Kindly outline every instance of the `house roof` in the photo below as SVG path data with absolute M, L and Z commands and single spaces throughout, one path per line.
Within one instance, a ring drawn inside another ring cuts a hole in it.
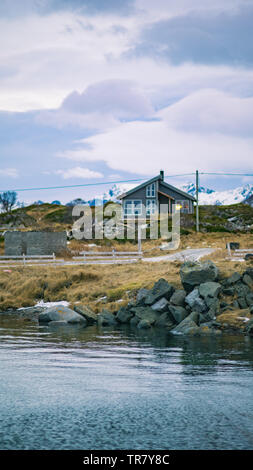
M 125 197 L 130 195 L 140 189 L 158 180 L 160 180 L 165 187 L 174 191 L 188 199 L 193 200 L 191 201 L 196 201 L 196 199 L 194 197 L 187 193 L 165 182 L 162 178 L 160 174 L 158 176 L 154 177 L 147 181 L 135 187 L 119 196 L 119 199 L 124 199 Z

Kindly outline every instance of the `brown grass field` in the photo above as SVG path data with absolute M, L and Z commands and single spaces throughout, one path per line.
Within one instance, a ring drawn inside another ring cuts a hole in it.
M 181 287 L 179 273 L 181 262 L 177 261 L 172 262 L 146 263 L 140 261 L 135 264 L 129 265 L 97 265 L 56 267 L 52 266 L 14 267 L 0 268 L 0 310 L 5 312 L 5 309 L 32 306 L 41 299 L 45 301 L 57 301 L 68 300 L 72 306 L 77 303 L 89 305 L 94 311 L 99 312 L 103 307 L 112 310 L 116 310 L 122 305 L 128 302 L 140 287 L 151 287 L 156 280 L 163 277 L 177 287 Z M 194 233 L 182 236 L 179 249 L 211 247 L 218 249 L 206 258 L 216 263 L 224 277 L 229 275 L 236 271 L 242 272 L 248 265 L 244 262 L 232 262 L 226 259 L 226 243 L 230 241 L 239 241 L 241 248 L 253 247 L 253 234 Z M 145 256 L 168 254 L 159 250 L 160 240 L 142 242 Z M 113 246 L 117 249 L 122 249 L 122 245 L 113 242 L 108 249 Z M 135 246 L 130 243 L 129 250 L 136 250 Z M 77 241 L 72 248 L 79 249 Z M 106 302 L 101 298 L 107 296 Z M 122 299 L 122 303 L 117 302 Z

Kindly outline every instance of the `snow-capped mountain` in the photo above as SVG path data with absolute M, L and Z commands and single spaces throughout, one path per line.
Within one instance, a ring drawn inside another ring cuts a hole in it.
M 200 187 L 199 190 L 199 203 L 202 205 L 206 204 L 209 205 L 229 205 L 238 203 L 242 202 L 246 199 L 253 195 L 253 184 L 246 184 L 248 185 L 238 187 L 236 188 L 223 191 L 216 191 L 208 188 Z M 194 196 L 196 195 L 196 189 L 195 184 L 191 183 L 179 187 L 184 191 Z
M 242 202 L 246 199 L 253 195 L 253 185 L 247 183 L 247 185 L 223 191 L 219 191 L 201 186 L 199 188 L 199 203 L 202 205 L 229 205 L 238 203 Z M 99 203 L 104 203 L 108 201 L 118 201 L 119 195 L 131 189 L 137 185 L 133 184 L 118 184 L 120 185 L 114 184 L 109 190 L 102 195 L 98 196 L 92 200 L 87 202 L 91 205 L 95 203 L 95 199 Z M 189 183 L 182 185 L 178 186 L 178 188 L 191 195 L 194 196 L 196 195 L 196 187 L 194 183 Z

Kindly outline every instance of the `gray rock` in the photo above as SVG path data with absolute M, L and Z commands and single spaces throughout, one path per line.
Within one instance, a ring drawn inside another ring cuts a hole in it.
M 169 305 L 169 310 L 172 316 L 174 321 L 179 324 L 180 323 L 188 316 L 188 313 L 183 307 L 179 306 Z
M 193 310 L 201 313 L 207 310 L 207 307 L 203 299 L 199 296 L 199 292 L 197 288 L 196 288 L 186 296 L 185 301 L 191 308 Z
M 175 326 L 175 323 L 171 321 L 171 320 L 168 313 L 166 312 L 164 313 L 162 313 L 156 321 L 154 325 L 156 327 L 161 328 L 165 328 L 170 330 L 171 329 Z
M 163 297 L 165 297 L 168 301 L 172 295 L 174 291 L 174 287 L 168 283 L 165 279 L 159 279 L 154 285 L 152 289 L 148 294 L 145 299 L 145 304 L 148 305 L 152 305 Z
M 137 325 L 140 321 L 141 320 L 137 317 L 135 316 L 131 318 L 130 323 L 131 326 L 137 326 Z
M 48 323 L 48 326 L 53 327 L 68 326 L 68 323 L 65 321 L 52 321 Z
M 152 324 L 146 319 L 144 319 L 140 321 L 137 326 L 138 329 L 147 329 L 151 328 Z
M 184 306 L 186 294 L 187 293 L 183 290 L 179 289 L 175 291 L 170 299 L 170 303 L 177 306 Z
M 218 269 L 212 261 L 207 261 L 202 263 L 200 262 L 186 262 L 181 266 L 180 271 L 180 275 L 182 284 L 187 293 L 191 292 L 195 287 L 205 282 L 212 281 L 216 281 L 218 277 L 219 273 Z
M 145 299 L 149 293 L 150 292 L 149 290 L 145 288 L 141 288 L 138 292 L 136 298 L 136 302 L 137 304 L 141 304 L 141 305 L 145 303 Z
M 131 309 L 131 313 L 133 313 L 139 320 L 146 320 L 150 322 L 152 324 L 159 318 L 159 314 L 154 311 L 151 307 L 143 307 L 139 306 L 141 307 L 135 307 Z
M 127 308 L 125 307 L 121 307 L 117 313 L 116 316 L 116 320 L 123 324 L 128 323 L 129 323 L 132 317 L 133 317 L 133 313 Z
M 234 300 L 232 304 L 233 308 L 235 309 L 239 309 L 239 307 L 240 309 L 239 304 L 237 300 Z
M 98 325 L 103 326 L 113 326 L 117 324 L 117 322 L 114 315 L 110 312 L 106 310 L 104 310 L 99 314 L 98 315 Z
M 219 294 L 221 290 L 221 284 L 215 282 L 210 281 L 205 283 L 200 284 L 199 289 L 199 295 L 205 299 L 208 297 L 217 297 Z
M 162 313 L 168 310 L 168 306 L 169 304 L 168 300 L 164 297 L 163 297 L 150 307 L 154 310 L 154 311 Z
M 238 297 L 237 300 L 238 303 L 240 308 L 242 309 L 246 309 L 248 306 L 245 298 L 243 297 Z
M 222 291 L 223 294 L 227 296 L 233 296 L 235 293 L 235 289 L 232 287 L 226 287 L 228 288 L 223 288 Z
M 241 276 L 240 273 L 236 272 L 234 274 L 229 277 L 226 281 L 227 286 L 232 285 L 236 283 L 241 280 Z
M 246 273 L 245 275 L 244 273 L 243 279 L 243 283 L 247 285 L 249 288 L 253 288 L 253 279 Z
M 42 323 L 48 323 L 52 321 L 66 321 L 67 323 L 76 324 L 81 324 L 85 327 L 87 323 L 84 317 L 76 312 L 68 308 L 63 306 L 58 306 L 60 307 L 52 307 L 39 314 L 39 322 Z
M 199 319 L 201 314 L 198 312 L 192 311 L 188 317 L 186 318 L 188 318 L 196 323 L 196 325 L 199 325 Z
M 83 316 L 86 320 L 88 325 L 90 325 L 94 324 L 98 322 L 97 314 L 94 313 L 89 307 L 85 306 L 75 306 L 74 309 L 76 312 Z
M 187 317 L 184 320 L 174 328 L 171 331 L 172 334 L 178 334 L 191 335 L 195 335 L 199 333 L 199 328 L 196 324 L 191 318 Z
M 249 307 L 253 306 L 253 293 L 248 293 L 250 294 L 247 294 L 245 298 L 247 303 Z
M 247 294 L 251 293 L 251 289 L 248 286 L 241 282 L 239 282 L 234 285 L 235 292 L 236 292 L 238 297 L 246 297 Z

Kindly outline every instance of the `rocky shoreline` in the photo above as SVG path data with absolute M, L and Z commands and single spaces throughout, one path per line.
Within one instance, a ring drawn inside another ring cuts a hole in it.
M 15 313 L 21 318 L 28 320 L 37 321 L 42 325 L 53 327 L 68 325 L 77 325 L 84 327 L 96 324 L 103 327 L 116 327 L 117 325 L 128 324 L 132 327 L 140 329 L 161 328 L 172 334 L 179 334 L 196 336 L 209 335 L 217 336 L 223 333 L 240 333 L 253 336 L 253 267 L 248 267 L 243 274 L 236 272 L 231 276 L 227 278 L 222 277 L 216 265 L 210 261 L 203 262 L 186 262 L 181 265 L 180 272 L 182 288 L 177 289 L 163 278 L 158 280 L 151 289 L 142 288 L 136 294 L 133 300 L 115 312 L 104 309 L 97 314 L 86 306 L 75 305 L 73 310 L 67 307 L 59 306 L 49 308 L 41 307 L 34 307 L 4 313 Z

